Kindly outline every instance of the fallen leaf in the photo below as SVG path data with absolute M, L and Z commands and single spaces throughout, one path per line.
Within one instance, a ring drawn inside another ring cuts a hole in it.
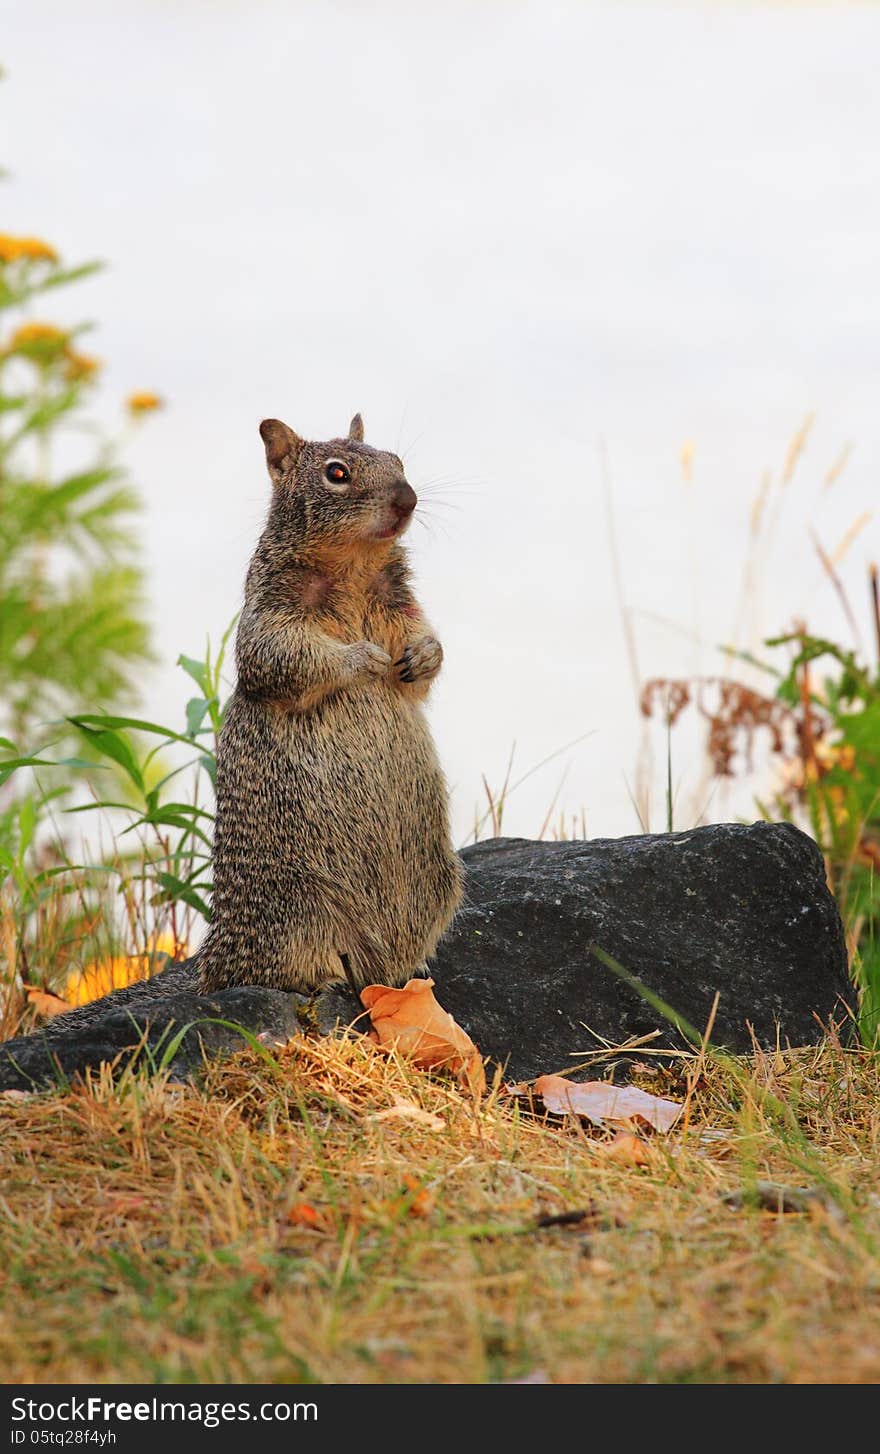
M 438 1115 L 429 1112 L 407 1100 L 399 1099 L 391 1107 L 372 1113 L 368 1119 L 376 1121 L 383 1121 L 398 1118 L 417 1122 L 428 1129 L 437 1131 L 445 1129 L 446 1123 L 444 1119 Z
M 404 1177 L 405 1192 L 391 1203 L 389 1209 L 392 1214 L 397 1215 L 405 1214 L 416 1217 L 428 1217 L 432 1212 L 435 1202 L 435 1196 L 414 1176 L 407 1173 Z
M 637 1136 L 630 1132 L 618 1131 L 610 1142 L 600 1147 L 605 1158 L 627 1165 L 641 1166 L 650 1164 L 650 1157 L 644 1142 Z
M 286 1214 L 286 1221 L 293 1225 L 306 1227 L 321 1232 L 328 1230 L 326 1220 L 323 1214 L 310 1204 L 302 1202 L 293 1205 Z
M 110 1199 L 106 1206 L 107 1213 L 112 1216 L 123 1215 L 150 1204 L 146 1196 L 135 1194 L 120 1194 Z
M 548 1111 L 559 1114 L 572 1113 L 586 1118 L 596 1125 L 602 1125 L 606 1121 L 642 1120 L 661 1132 L 669 1131 L 681 1115 L 683 1109 L 682 1104 L 651 1095 L 632 1086 L 620 1087 L 604 1082 L 576 1083 L 556 1074 L 538 1077 L 534 1084 L 534 1092 L 541 1096 Z
M 28 1003 L 33 1006 L 37 1013 L 46 1018 L 51 1018 L 75 1008 L 70 1002 L 53 993 L 26 984 L 22 986 L 26 991 Z
M 369 1013 L 372 1024 L 371 1035 L 381 1046 L 393 1047 L 421 1068 L 447 1068 L 477 1096 L 486 1092 L 485 1074 L 479 1052 L 471 1039 L 434 998 L 432 979 L 413 979 L 400 989 L 393 989 L 380 985 L 368 985 L 361 992 L 361 1000 Z

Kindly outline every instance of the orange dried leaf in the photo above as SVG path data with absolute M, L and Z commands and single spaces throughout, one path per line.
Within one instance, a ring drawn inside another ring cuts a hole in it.
M 668 1132 L 680 1117 L 683 1108 L 680 1103 L 653 1096 L 632 1086 L 620 1087 L 604 1082 L 576 1083 L 556 1074 L 538 1077 L 534 1084 L 534 1092 L 541 1096 L 548 1111 L 559 1114 L 571 1113 L 584 1117 L 599 1126 L 608 1121 L 642 1120 L 658 1131 Z
M 322 1213 L 310 1204 L 302 1202 L 293 1205 L 286 1214 L 286 1219 L 290 1224 L 305 1227 L 322 1232 L 327 1230 L 326 1220 Z
M 432 979 L 413 979 L 400 989 L 393 989 L 380 985 L 368 985 L 361 992 L 361 1000 L 370 1015 L 373 1036 L 381 1046 L 394 1048 L 422 1068 L 443 1068 L 449 1070 L 475 1094 L 482 1095 L 486 1089 L 485 1074 L 479 1052 L 471 1039 L 434 998 Z
M 142 1195 L 134 1194 L 121 1194 L 109 1199 L 106 1208 L 107 1213 L 112 1216 L 121 1216 L 149 1205 L 148 1198 Z
M 408 1173 L 404 1175 L 405 1193 L 390 1204 L 390 1211 L 397 1216 L 404 1213 L 410 1216 L 426 1218 L 431 1215 L 435 1202 L 435 1196 L 414 1176 Z
M 650 1164 L 650 1157 L 644 1142 L 637 1136 L 630 1132 L 618 1131 L 610 1142 L 600 1148 L 606 1158 L 625 1165 L 641 1166 Z
M 37 1013 L 46 1018 L 50 1018 L 68 1011 L 74 1007 L 70 1002 L 55 994 L 35 987 L 24 985 L 27 996 L 28 1003 L 33 1006 Z

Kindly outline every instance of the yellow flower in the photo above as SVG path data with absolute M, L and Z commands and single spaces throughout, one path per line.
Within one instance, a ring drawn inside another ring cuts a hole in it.
M 101 997 L 115 989 L 123 987 L 144 976 L 138 972 L 139 963 L 136 957 L 124 956 L 114 956 L 88 964 L 80 971 L 70 973 L 67 978 L 64 997 L 72 1004 L 81 1005 Z
M 807 784 L 817 784 L 832 769 L 839 766 L 844 772 L 852 772 L 855 766 L 855 753 L 851 743 L 835 744 L 822 737 L 814 742 L 811 756 L 806 761 L 798 754 L 780 764 L 780 785 L 783 793 L 793 791 L 799 794 L 803 792 Z M 828 789 L 829 795 L 837 805 L 837 817 L 842 818 L 847 815 L 843 804 L 844 796 L 843 789 L 838 786 Z
M 31 237 L 18 238 L 18 243 L 21 255 L 29 260 L 58 262 L 58 254 L 53 247 L 39 238 Z
M 821 768 L 826 771 L 836 766 L 847 772 L 851 772 L 855 764 L 855 753 L 851 744 L 832 744 L 821 738 L 815 745 L 815 755 Z
M 71 1005 L 81 1005 L 102 997 L 112 991 L 149 977 L 154 970 L 161 968 L 154 963 L 157 955 L 178 956 L 187 954 L 187 946 L 176 943 L 171 934 L 153 936 L 147 954 L 113 956 L 89 963 L 81 971 L 73 971 L 67 976 L 64 997 Z
M 67 346 L 68 334 L 53 325 L 34 322 L 22 325 L 12 333 L 8 347 L 10 351 L 36 343 L 59 344 Z
M 53 325 L 38 323 L 29 323 L 20 326 L 12 334 L 7 345 L 0 356 L 5 357 L 16 355 L 26 358 L 38 367 L 46 367 L 67 356 L 69 351 L 69 333 L 65 332 Z
M 27 359 L 39 367 L 46 367 L 63 362 L 65 378 L 73 382 L 90 379 L 102 365 L 98 358 L 79 352 L 71 345 L 71 334 L 47 323 L 34 322 L 22 325 L 14 331 L 0 357 L 18 355 Z
M 41 261 L 58 262 L 58 255 L 54 248 L 39 238 L 31 237 L 17 237 L 7 234 L 0 234 L 0 262 L 14 262 L 23 258 L 29 261 Z
M 70 348 L 66 356 L 65 377 L 72 382 L 83 381 L 92 377 L 101 366 L 101 360 L 93 356 L 78 353 Z
M 126 401 L 127 408 L 133 415 L 139 415 L 162 408 L 163 404 L 162 398 L 156 394 L 148 391 L 142 391 L 131 394 Z

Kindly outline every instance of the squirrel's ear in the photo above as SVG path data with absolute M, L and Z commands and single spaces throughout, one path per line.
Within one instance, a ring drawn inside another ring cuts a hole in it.
M 357 413 L 352 419 L 349 427 L 348 438 L 359 442 L 363 442 L 364 436 L 364 426 L 361 414 Z
M 266 419 L 261 422 L 259 430 L 265 445 L 268 470 L 273 483 L 278 483 L 282 475 L 295 465 L 302 443 L 301 439 L 286 425 L 278 419 Z

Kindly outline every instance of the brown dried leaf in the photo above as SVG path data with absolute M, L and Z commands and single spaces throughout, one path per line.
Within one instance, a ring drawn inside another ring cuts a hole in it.
M 632 1086 L 620 1087 L 604 1082 L 576 1083 L 556 1074 L 538 1077 L 534 1084 L 534 1092 L 541 1096 L 548 1111 L 558 1114 L 570 1113 L 585 1117 L 594 1124 L 601 1125 L 608 1121 L 642 1120 L 660 1132 L 668 1132 L 679 1118 L 683 1108 L 680 1103 L 653 1096 Z
M 428 1218 L 433 1210 L 436 1197 L 413 1175 L 406 1173 L 403 1178 L 405 1191 L 389 1205 L 389 1212 L 396 1217 L 405 1214 L 413 1217 Z
M 644 1142 L 632 1132 L 618 1131 L 613 1138 L 611 1142 L 601 1146 L 602 1153 L 608 1159 L 626 1165 L 641 1166 L 650 1164 L 650 1157 Z
M 148 1198 L 142 1195 L 134 1194 L 120 1194 L 109 1199 L 106 1206 L 107 1213 L 111 1216 L 122 1216 L 149 1205 Z
M 477 1096 L 486 1092 L 485 1074 L 479 1052 L 471 1039 L 434 998 L 432 979 L 413 979 L 400 989 L 393 989 L 380 985 L 368 985 L 361 992 L 361 1000 L 370 1015 L 373 1037 L 380 1045 L 394 1048 L 422 1068 L 434 1067 L 448 1069 Z

